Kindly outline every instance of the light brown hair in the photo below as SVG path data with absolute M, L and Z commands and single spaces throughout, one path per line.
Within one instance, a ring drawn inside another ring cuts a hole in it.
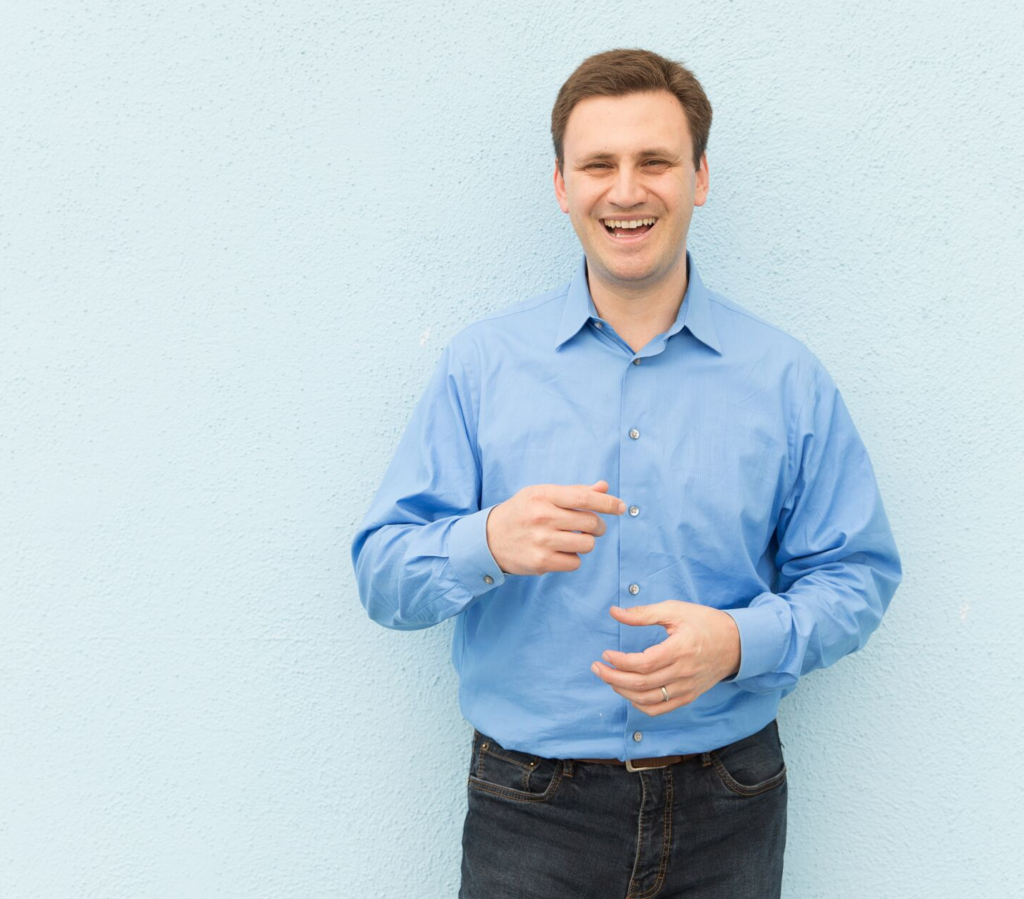
M 551 131 L 559 172 L 563 171 L 564 134 L 571 112 L 578 102 L 591 96 L 618 96 L 639 92 L 665 90 L 677 97 L 684 110 L 693 142 L 693 161 L 696 170 L 706 149 L 712 118 L 712 108 L 700 83 L 691 71 L 680 63 L 644 49 L 615 49 L 589 56 L 573 72 L 559 90 L 551 116 Z

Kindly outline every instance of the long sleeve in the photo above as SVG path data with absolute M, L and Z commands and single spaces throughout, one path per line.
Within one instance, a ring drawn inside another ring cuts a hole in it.
M 792 689 L 800 676 L 831 665 L 844 656 L 862 648 L 881 620 L 902 577 L 901 563 L 868 455 L 841 395 L 829 373 L 815 359 L 813 383 L 797 417 L 795 440 L 796 478 L 781 509 L 776 531 L 778 547 L 775 557 L 778 593 L 764 592 L 754 597 L 748 608 L 726 610 L 736 622 L 740 634 L 741 656 L 739 672 L 725 680 L 755 694 Z
M 351 555 L 361 602 L 372 620 L 392 629 L 409 630 L 430 627 L 458 613 L 478 597 L 500 585 L 505 579 L 486 542 L 486 520 L 493 506 L 480 509 L 481 476 L 475 437 L 472 383 L 450 344 L 442 353 L 425 392 L 415 408 L 391 462 L 351 545 Z

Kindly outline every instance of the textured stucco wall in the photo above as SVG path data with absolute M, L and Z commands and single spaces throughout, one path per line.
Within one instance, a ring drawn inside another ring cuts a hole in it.
M 1022 21 L 1017 4 L 869 3 L 540 4 L 120 3 L 5 3 L 0 51 L 0 897 L 70 897 L 439 897 L 456 895 L 470 727 L 460 717 L 448 649 L 452 622 L 421 633 L 389 632 L 368 621 L 358 601 L 347 546 L 446 338 L 478 316 L 567 280 L 580 249 L 552 194 L 548 114 L 559 84 L 585 55 L 615 46 L 644 46 L 683 60 L 700 76 L 714 105 L 710 201 L 695 214 L 689 241 L 706 282 L 809 343 L 838 381 L 872 457 L 906 570 L 889 615 L 864 651 L 806 679 L 779 712 L 791 787 L 786 897 L 1004 897 L 1019 894 L 1021 703 L 1018 652 L 1022 627 L 1022 318 L 1016 260 L 1022 243 Z

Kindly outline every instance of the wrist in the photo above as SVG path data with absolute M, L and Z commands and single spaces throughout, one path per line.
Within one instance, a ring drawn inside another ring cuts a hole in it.
M 723 678 L 732 676 L 738 673 L 741 660 L 741 646 L 739 630 L 733 616 L 721 611 L 720 616 L 722 631 L 722 658 Z
M 509 572 L 505 571 L 503 561 L 495 551 L 495 542 L 494 537 L 495 525 L 491 522 L 495 517 L 495 512 L 502 503 L 498 503 L 493 506 L 488 514 L 485 524 L 485 540 L 487 543 L 488 549 L 503 575 L 509 574 Z

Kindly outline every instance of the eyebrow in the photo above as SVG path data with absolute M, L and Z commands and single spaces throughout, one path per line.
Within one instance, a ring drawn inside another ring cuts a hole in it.
M 665 156 L 671 158 L 675 158 L 676 154 L 675 152 L 663 147 L 656 147 L 643 150 L 636 154 L 640 157 L 657 156 Z M 585 156 L 577 160 L 577 164 L 585 164 L 589 162 L 616 159 L 615 155 L 607 152 L 596 152 Z

